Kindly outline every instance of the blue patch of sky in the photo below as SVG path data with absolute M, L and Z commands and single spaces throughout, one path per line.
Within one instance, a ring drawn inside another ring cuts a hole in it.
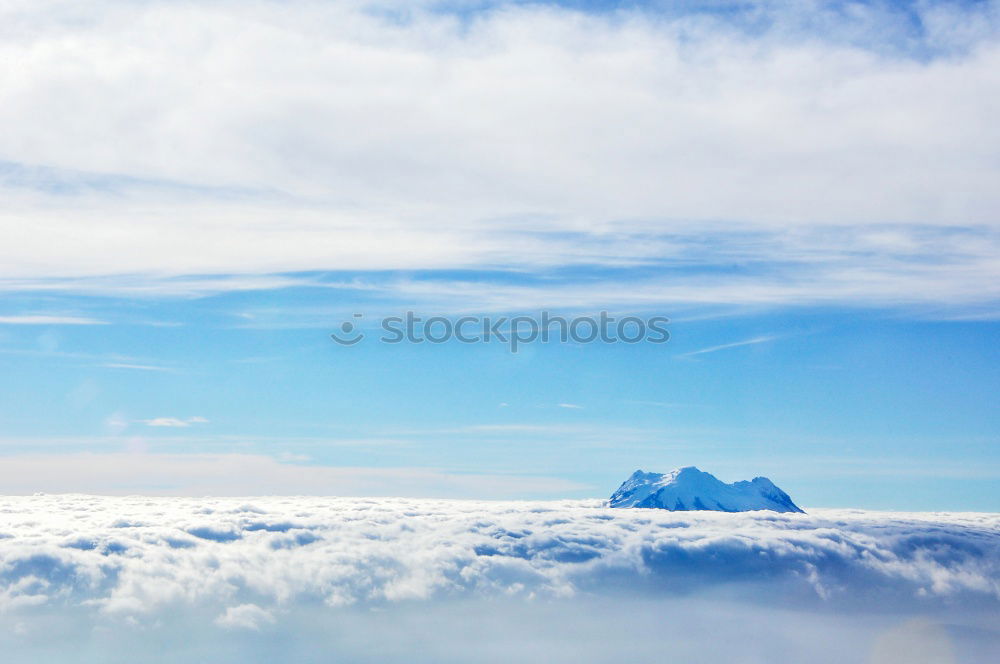
M 239 314 L 248 307 L 295 311 L 298 306 L 321 307 L 314 291 L 292 290 L 228 293 L 210 297 L 137 300 L 59 295 L 5 299 L 5 309 L 84 312 L 112 323 L 98 326 L 0 325 L 0 417 L 6 451 L 117 451 L 138 435 L 155 451 L 302 454 L 321 464 L 436 467 L 463 472 L 550 473 L 602 488 L 638 466 L 660 469 L 693 463 L 720 472 L 770 474 L 804 503 L 910 508 L 938 506 L 994 509 L 1000 421 L 994 398 L 1000 382 L 1000 322 L 923 322 L 874 310 L 822 307 L 759 311 L 736 316 L 675 321 L 666 345 L 531 344 L 515 355 L 502 344 L 382 344 L 371 338 L 353 348 L 338 347 L 327 336 L 338 325 L 339 291 L 331 292 L 329 326 L 313 317 L 307 326 L 246 326 Z M 199 416 L 210 420 L 183 428 L 150 428 L 144 419 Z M 837 499 L 838 482 L 868 496 L 860 503 Z M 108 429 L 115 416 L 128 422 L 124 433 Z M 957 499 L 952 493 L 958 476 L 969 481 Z M 909 487 L 912 496 L 897 496 L 899 486 Z
M 946 10 L 981 20 L 995 35 L 998 18 L 989 0 L 947 0 L 931 4 L 917 0 L 831 0 L 809 3 L 779 2 L 751 2 L 720 0 L 646 1 L 588 0 L 530 0 L 478 1 L 444 0 L 411 7 L 395 5 L 375 5 L 367 11 L 388 21 L 402 25 L 410 24 L 416 12 L 425 11 L 454 17 L 469 25 L 495 12 L 513 8 L 547 8 L 578 12 L 606 17 L 640 15 L 649 21 L 687 19 L 709 19 L 754 38 L 769 35 L 788 42 L 820 41 L 869 50 L 883 55 L 927 61 L 937 57 L 960 55 L 973 45 L 961 39 L 943 38 L 925 25 L 925 15 L 930 10 Z M 688 27 L 680 26 L 679 39 L 696 38 L 702 28 L 695 23 Z

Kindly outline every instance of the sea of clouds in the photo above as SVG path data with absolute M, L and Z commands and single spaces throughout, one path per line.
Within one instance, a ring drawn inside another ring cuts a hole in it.
M 803 656 L 815 661 L 933 662 L 989 661 L 1000 649 L 1000 514 L 898 513 L 812 509 L 808 515 L 756 512 L 733 514 L 608 509 L 599 501 L 523 502 L 293 497 L 233 498 L 170 498 L 43 495 L 0 499 L 0 642 L 10 661 L 173 661 L 196 656 L 221 661 L 506 661 L 528 657 L 559 661 L 606 661 L 622 648 L 653 655 L 666 645 L 689 661 L 738 655 L 738 662 Z

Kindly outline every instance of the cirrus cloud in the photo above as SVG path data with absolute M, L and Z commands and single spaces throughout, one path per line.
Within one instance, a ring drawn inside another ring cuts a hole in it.
M 139 421 L 149 427 L 185 428 L 197 424 L 203 424 L 208 423 L 208 419 L 198 416 L 185 418 L 167 417 L 158 417 Z

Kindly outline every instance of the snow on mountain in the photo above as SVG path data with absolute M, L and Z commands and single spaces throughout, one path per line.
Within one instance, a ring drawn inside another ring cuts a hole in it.
M 674 511 L 708 510 L 730 512 L 738 512 L 758 510 L 772 510 L 778 512 L 803 512 L 789 496 L 765 477 L 757 477 L 750 481 L 740 481 L 727 484 L 693 466 L 688 466 L 663 474 L 637 470 L 626 480 L 610 498 L 610 507 L 636 507 L 659 508 Z

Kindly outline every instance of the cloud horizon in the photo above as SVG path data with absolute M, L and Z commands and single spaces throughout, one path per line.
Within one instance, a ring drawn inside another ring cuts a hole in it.
M 1000 603 L 1000 543 L 997 514 L 899 513 L 823 509 L 810 514 L 687 512 L 603 508 L 598 501 L 472 501 L 279 497 L 177 499 L 145 497 L 37 496 L 0 498 L 4 518 L 0 533 L 0 608 L 6 617 L 0 636 L 12 654 L 39 655 L 46 626 L 60 625 L 61 646 L 93 657 L 125 639 L 163 639 L 218 650 L 223 662 L 232 643 L 250 646 L 291 636 L 352 661 L 378 661 L 378 645 L 364 647 L 341 634 L 344 621 L 374 638 L 380 626 L 404 652 L 413 630 L 428 660 L 507 661 L 508 647 L 497 657 L 445 627 L 473 620 L 531 651 L 554 648 L 553 661 L 608 661 L 608 653 L 576 655 L 552 639 L 552 630 L 625 619 L 626 639 L 644 624 L 638 644 L 663 648 L 665 631 L 685 625 L 676 636 L 680 648 L 710 648 L 711 639 L 690 639 L 698 625 L 733 635 L 731 657 L 765 657 L 769 649 L 837 658 L 840 647 L 882 653 L 875 664 L 898 661 L 900 630 L 913 641 L 975 654 L 989 652 L 1000 640 L 989 620 Z M 512 617 L 552 612 L 543 622 L 548 640 Z M 412 614 L 439 617 L 422 628 L 406 627 Z M 132 661 L 159 661 L 157 653 L 128 651 Z M 832 652 L 817 646 L 840 639 Z M 453 653 L 436 657 L 427 648 Z M 624 647 L 621 634 L 610 642 Z

